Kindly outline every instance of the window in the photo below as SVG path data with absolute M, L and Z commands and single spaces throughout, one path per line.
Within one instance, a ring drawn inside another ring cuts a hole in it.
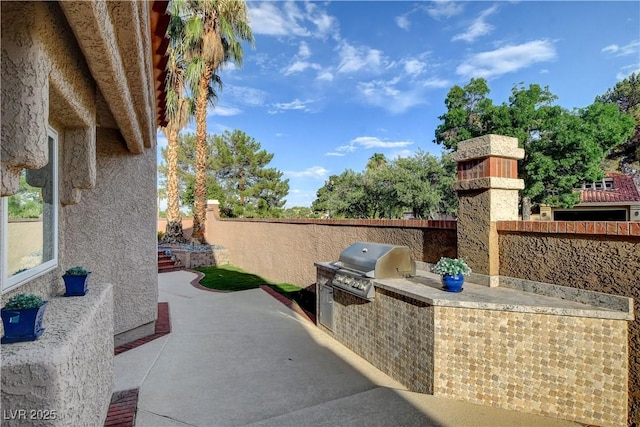
M 8 291 L 57 267 L 58 203 L 58 160 L 57 156 L 58 140 L 57 133 L 49 127 L 48 136 L 49 164 L 37 170 L 23 169 L 20 178 L 19 190 L 16 194 L 3 198 L 3 254 L 2 258 L 4 277 L 2 283 L 2 292 Z

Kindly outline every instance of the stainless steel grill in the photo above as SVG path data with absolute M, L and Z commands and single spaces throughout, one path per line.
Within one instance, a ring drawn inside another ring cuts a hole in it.
M 356 242 L 344 250 L 341 254 L 338 261 L 329 264 L 337 269 L 332 280 L 331 285 L 371 301 L 375 298 L 375 290 L 372 279 L 395 278 L 401 278 L 415 275 L 415 262 L 412 257 L 410 248 L 406 246 L 401 246 L 368 242 Z

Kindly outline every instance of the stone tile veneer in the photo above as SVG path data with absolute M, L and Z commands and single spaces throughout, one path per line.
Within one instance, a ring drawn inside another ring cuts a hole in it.
M 533 413 L 600 426 L 626 425 L 628 363 L 627 324 L 626 320 L 617 320 L 431 305 L 425 302 L 377 287 L 375 300 L 369 302 L 334 287 L 334 331 L 318 326 L 378 368 L 403 384 L 411 390 L 491 406 Z M 330 281 L 333 274 L 329 269 L 318 268 L 318 286 Z
M 412 391 L 432 394 L 434 381 L 433 324 L 434 307 L 414 299 L 393 294 L 383 290 L 376 290 L 376 298 L 372 303 L 338 289 L 334 289 L 334 333 L 340 340 L 375 366 L 392 377 L 399 380 Z
M 625 321 L 442 307 L 435 307 L 435 373 L 434 394 L 481 404 L 551 416 L 596 425 L 625 425 L 627 420 L 627 337 Z

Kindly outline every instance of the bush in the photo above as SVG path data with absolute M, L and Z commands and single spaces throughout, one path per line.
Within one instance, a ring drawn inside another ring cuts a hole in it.
M 10 298 L 4 307 L 4 309 L 21 309 L 38 308 L 44 304 L 44 301 L 38 296 L 34 294 L 19 294 Z
M 433 272 L 439 274 L 455 275 L 460 274 L 467 275 L 471 273 L 471 269 L 462 258 L 450 258 L 442 257 L 432 269 Z
M 65 275 L 68 276 L 84 276 L 88 275 L 88 271 L 84 267 L 80 266 L 76 266 L 66 270 Z

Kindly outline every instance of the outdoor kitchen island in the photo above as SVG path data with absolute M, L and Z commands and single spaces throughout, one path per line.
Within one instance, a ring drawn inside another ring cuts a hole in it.
M 443 291 L 439 276 L 429 272 L 430 264 L 416 262 L 416 273 L 408 277 L 371 279 L 374 290 L 367 298 L 350 291 L 333 279 L 342 270 L 338 262 L 317 262 L 318 326 L 323 330 L 411 390 L 486 405 L 539 414 L 596 425 L 627 425 L 628 344 L 627 339 L 627 321 L 633 318 L 632 299 L 542 283 L 500 277 L 500 287 L 490 287 L 478 283 L 488 282 L 487 276 L 473 275 L 466 279 L 463 292 L 453 293 Z

